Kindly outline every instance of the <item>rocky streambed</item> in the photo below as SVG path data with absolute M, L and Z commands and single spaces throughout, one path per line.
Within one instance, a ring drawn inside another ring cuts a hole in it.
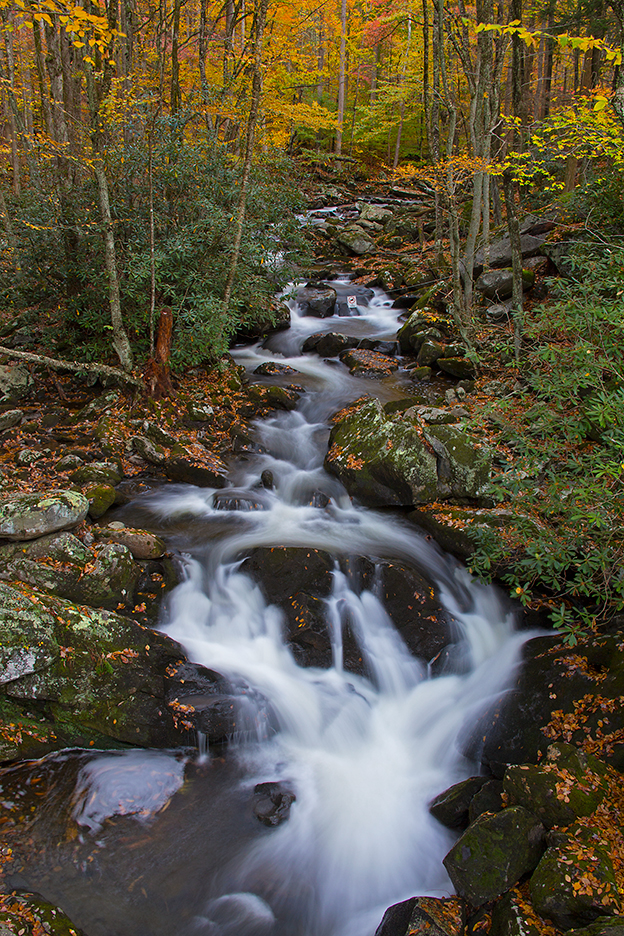
M 470 421 L 481 396 L 477 376 L 449 319 L 424 302 L 406 316 L 380 288 L 343 279 L 303 284 L 290 299 L 291 326 L 235 353 L 230 369 L 219 384 L 196 375 L 176 402 L 149 407 L 109 390 L 86 402 L 80 389 L 53 406 L 28 396 L 7 401 L 3 415 L 4 493 L 0 509 L 1 751 L 7 766 L 0 774 L 3 880 L 1 924 L 31 932 L 77 930 L 55 907 L 58 903 L 89 936 L 181 933 L 322 934 L 493 933 L 577 931 L 618 933 L 621 885 L 618 775 L 622 754 L 622 644 L 618 631 L 565 650 L 556 638 L 514 630 L 514 609 L 497 592 L 474 584 L 456 560 L 441 553 L 429 533 L 458 555 L 470 551 L 464 530 L 473 522 L 513 531 L 514 520 L 490 505 L 483 492 L 496 452 Z M 38 890 L 46 899 L 7 895 Z

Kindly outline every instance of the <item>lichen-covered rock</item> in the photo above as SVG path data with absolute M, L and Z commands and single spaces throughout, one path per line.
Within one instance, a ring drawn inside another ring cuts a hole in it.
M 0 894 L 0 936 L 13 936 L 18 933 L 22 936 L 41 936 L 45 933 L 49 936 L 83 936 L 82 931 L 78 929 L 61 909 L 46 901 L 41 895 L 32 893 L 9 894 Z
M 544 827 L 527 809 L 518 806 L 505 809 L 495 815 L 483 814 L 464 833 L 444 859 L 444 864 L 458 894 L 474 906 L 479 906 L 492 900 L 509 890 L 521 877 L 535 868 L 543 852 Z
M 369 233 L 357 224 L 353 224 L 346 227 L 339 232 L 337 236 L 338 243 L 345 248 L 350 253 L 356 256 L 361 256 L 372 252 L 375 248 L 374 242 L 371 238 Z
M 0 415 L 0 432 L 18 425 L 24 417 L 24 412 L 18 408 L 13 410 L 8 410 L 1 414 Z
M 26 396 L 33 384 L 33 379 L 27 367 L 21 363 L 16 365 L 0 365 L 0 396 L 3 401 L 18 401 Z
M 464 903 L 456 897 L 444 898 L 422 897 L 414 897 L 388 908 L 374 936 L 463 936 L 466 916 Z
M 491 457 L 488 449 L 473 442 L 467 434 L 451 426 L 422 426 L 413 410 L 387 415 L 377 400 L 362 399 L 335 416 L 325 463 L 326 470 L 337 475 L 350 493 L 369 506 L 407 505 L 432 502 L 441 499 L 477 499 L 489 476 Z
M 94 462 L 87 465 L 83 465 L 70 474 L 70 480 L 76 484 L 88 484 L 90 483 L 112 485 L 113 486 L 119 483 L 123 476 L 118 464 L 111 462 Z
M 116 496 L 114 487 L 108 484 L 100 483 L 88 484 L 83 489 L 83 493 L 87 498 L 89 502 L 89 514 L 92 519 L 96 520 L 102 517 L 115 502 Z
M 29 590 L 22 591 L 0 582 L 0 691 L 12 704 L 44 705 L 50 720 L 56 725 L 57 745 L 48 738 L 41 744 L 33 737 L 23 738 L 22 757 L 68 744 L 88 744 L 89 738 L 104 736 L 119 742 L 151 746 L 174 743 L 176 738 L 171 715 L 165 703 L 163 677 L 167 666 L 182 655 L 178 645 L 163 635 L 144 629 L 132 621 L 110 612 L 73 604 L 56 597 Z
M 538 914 L 552 920 L 561 930 L 589 925 L 601 915 L 614 915 L 620 913 L 620 902 L 616 877 L 608 848 L 599 835 L 581 827 L 571 826 L 568 830 L 567 841 L 560 846 L 548 848 L 530 879 L 531 900 Z
M 15 495 L 0 501 L 0 537 L 20 541 L 34 539 L 59 530 L 67 530 L 76 526 L 85 519 L 89 506 L 87 498 L 82 493 L 61 490 L 43 494 L 39 493 Z
M 96 536 L 100 539 L 121 545 L 129 549 L 135 559 L 147 560 L 160 558 L 166 553 L 166 545 L 162 539 L 150 531 L 125 527 L 122 525 L 112 524 L 107 526 L 96 529 Z
M 468 434 L 451 425 L 430 425 L 424 432 L 425 439 L 432 447 L 437 457 L 438 494 L 441 499 L 462 499 L 478 497 L 489 478 L 492 461 L 491 451 L 483 446 L 478 447 Z
M 580 817 L 587 816 L 594 812 L 606 794 L 605 778 L 606 766 L 596 758 L 585 754 L 566 742 L 550 745 L 547 757 L 540 766 L 524 765 L 512 766 L 507 769 L 504 779 L 504 789 L 510 803 L 524 806 L 535 814 L 547 828 L 568 825 Z
M 146 437 L 142 436 L 136 436 L 131 439 L 131 444 L 134 451 L 149 464 L 158 465 L 162 465 L 166 458 L 166 453 L 162 445 L 158 444 Z
M 469 810 L 471 802 L 487 781 L 487 778 L 478 776 L 468 778 L 453 785 L 436 796 L 429 805 L 429 811 L 441 824 L 450 829 L 467 829 L 469 822 Z

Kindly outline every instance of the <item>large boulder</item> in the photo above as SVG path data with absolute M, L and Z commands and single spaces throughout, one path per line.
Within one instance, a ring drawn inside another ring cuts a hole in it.
M 71 529 L 84 520 L 88 512 L 89 506 L 88 499 L 82 494 L 75 491 L 61 491 L 44 494 L 39 493 L 14 495 L 0 501 L 0 537 L 15 541 L 22 541 L 34 539 L 56 531 Z
M 506 268 L 498 270 L 492 270 L 481 274 L 475 283 L 475 288 L 489 299 L 503 300 L 512 295 L 513 287 L 513 272 L 511 268 Z M 522 274 L 522 282 L 523 290 L 528 290 L 532 288 L 535 282 L 535 273 L 531 270 L 523 269 Z
M 435 340 L 449 339 L 454 336 L 456 330 L 452 322 L 445 316 L 438 313 L 431 309 L 426 308 L 414 311 L 399 330 L 397 336 L 401 352 L 405 354 L 417 352 L 424 341 L 428 338 Z
M 324 284 L 319 284 L 309 283 L 304 286 L 298 288 L 296 292 L 296 300 L 300 310 L 303 315 L 321 318 L 330 317 L 334 314 L 336 299 L 336 290 Z
M 374 936 L 462 936 L 466 920 L 465 907 L 462 901 L 455 897 L 446 898 L 414 897 L 388 908 Z
M 369 506 L 406 506 L 451 499 L 465 500 L 478 498 L 489 477 L 491 456 L 488 450 L 474 441 L 464 432 L 452 426 L 422 424 L 417 410 L 411 409 L 388 416 L 376 399 L 362 399 L 335 415 L 325 462 L 326 469 L 340 478 L 350 494 Z
M 510 239 L 507 235 L 491 243 L 489 250 L 489 265 L 493 268 L 512 267 L 512 252 Z M 525 233 L 520 236 L 520 246 L 523 259 L 533 257 L 539 254 L 545 241 L 545 234 L 537 235 L 530 233 Z M 475 253 L 474 268 L 474 276 L 478 277 L 483 270 L 484 256 L 484 251 L 482 247 Z
M 356 224 L 353 224 L 346 227 L 338 233 L 337 240 L 340 245 L 345 248 L 348 253 L 357 256 L 365 255 L 374 251 L 375 245 L 368 232 Z
M 21 364 L 15 365 L 0 365 L 0 397 L 3 402 L 11 402 L 19 400 L 25 397 L 31 388 L 33 383 L 33 379 L 25 365 Z
M 185 661 L 180 646 L 170 638 L 115 613 L 80 605 L 22 586 L 18 589 L 0 582 L 0 718 L 4 724 L 0 739 L 0 760 L 35 756 L 68 746 L 114 747 L 127 744 L 152 747 L 186 744 L 193 736 L 200 710 L 205 710 L 201 727 L 212 740 L 222 740 L 235 725 L 235 700 L 227 683 L 215 673 Z
M 466 753 L 478 758 L 497 776 L 502 777 L 508 765 L 535 763 L 554 741 L 564 741 L 575 745 L 588 754 L 597 754 L 618 769 L 624 769 L 624 711 L 620 702 L 624 695 L 624 645 L 621 632 L 588 637 L 573 648 L 562 646 L 558 637 L 539 637 L 531 639 L 524 645 L 522 663 L 510 688 L 491 704 L 482 715 L 465 747 Z
M 543 851 L 544 828 L 534 815 L 522 807 L 516 806 L 505 809 L 498 813 L 481 815 L 464 833 L 444 859 L 444 864 L 458 894 L 476 907 L 491 901 L 505 893 L 525 875 L 537 866 Z

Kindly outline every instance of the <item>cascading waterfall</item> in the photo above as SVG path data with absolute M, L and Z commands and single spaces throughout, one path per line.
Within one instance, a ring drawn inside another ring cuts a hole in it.
M 475 583 L 461 566 L 399 515 L 354 506 L 339 482 L 323 470 L 330 414 L 367 392 L 392 402 L 414 391 L 400 372 L 381 382 L 352 377 L 341 363 L 299 353 L 305 337 L 321 330 L 389 341 L 397 331 L 397 313 L 387 296 L 378 291 L 357 297 L 356 314 L 321 320 L 303 316 L 292 299 L 292 327 L 260 345 L 234 352 L 250 372 L 268 360 L 292 365 L 305 389 L 296 410 L 259 422 L 254 429 L 261 450 L 231 466 L 232 487 L 223 492 L 170 484 L 138 499 L 126 509 L 126 521 L 161 529 L 186 557 L 186 578 L 171 594 L 162 628 L 183 645 L 189 657 L 246 688 L 237 734 L 224 757 L 203 750 L 195 761 L 178 752 L 136 751 L 52 755 L 49 769 L 69 772 L 70 795 L 54 794 L 81 829 L 73 862 L 66 862 L 67 876 L 54 885 L 44 873 L 45 892 L 65 906 L 95 936 L 372 936 L 387 906 L 414 895 L 447 895 L 452 888 L 441 863 L 454 838 L 428 814 L 428 803 L 435 794 L 478 769 L 461 754 L 461 744 L 488 700 L 506 685 L 527 635 L 516 634 L 508 604 L 495 590 Z M 300 666 L 284 638 L 284 617 L 240 566 L 254 548 L 278 546 L 317 549 L 336 557 L 331 592 L 322 602 L 334 664 L 326 669 Z M 345 557 L 367 557 L 371 569 L 388 560 L 416 570 L 432 583 L 459 633 L 443 662 L 413 658 L 384 607 L 374 571 L 362 586 L 348 572 Z M 295 796 L 287 821 L 268 831 L 249 814 L 255 784 L 278 781 Z M 361 674 L 348 671 L 343 641 L 347 626 L 363 660 Z M 354 289 L 346 279 L 335 284 L 343 308 Z M 56 850 L 66 831 L 53 825 L 50 834 Z M 272 487 L 261 484 L 262 473 L 271 473 Z M 291 375 L 270 382 L 290 383 Z
M 329 329 L 391 338 L 396 330 L 396 313 L 379 292 L 359 318 L 322 320 L 301 317 L 294 307 L 292 330 L 271 340 L 269 350 L 256 347 L 239 351 L 236 358 L 250 369 L 269 359 L 293 365 L 308 389 L 296 412 L 281 414 L 258 425 L 256 435 L 266 450 L 234 470 L 235 496 L 252 498 L 255 510 L 231 513 L 231 533 L 223 535 L 224 512 L 215 508 L 215 493 L 188 489 L 168 490 L 150 498 L 150 510 L 170 518 L 177 513 L 206 524 L 219 516 L 220 538 L 207 544 L 202 560 L 196 544 L 187 579 L 173 595 L 166 632 L 184 645 L 192 659 L 253 687 L 260 701 L 236 749 L 251 785 L 263 781 L 283 781 L 297 794 L 288 821 L 252 847 L 221 875 L 215 895 L 195 921 L 196 932 L 260 934 L 277 932 L 297 936 L 347 936 L 374 932 L 387 905 L 415 894 L 446 895 L 451 887 L 441 862 L 453 839 L 428 813 L 427 804 L 436 793 L 471 770 L 459 751 L 458 740 L 490 696 L 501 689 L 514 665 L 522 638 L 514 633 L 509 611 L 494 590 L 473 583 L 466 572 L 400 519 L 353 506 L 338 482 L 323 471 L 328 415 L 373 386 L 349 376 L 340 365 L 295 353 L 306 334 Z M 332 640 L 333 668 L 322 670 L 298 666 L 282 635 L 281 611 L 266 603 L 257 584 L 240 571 L 238 558 L 258 546 L 310 546 L 337 555 L 351 554 L 398 559 L 413 565 L 438 584 L 444 604 L 461 626 L 462 666 L 429 679 L 427 663 L 410 655 L 374 590 L 354 591 L 347 577 L 336 567 L 332 594 L 326 601 L 326 617 Z M 344 672 L 342 665 L 342 628 L 347 619 L 359 645 L 367 676 Z M 325 510 L 308 506 L 315 490 L 332 498 Z M 261 472 L 268 469 L 274 478 L 274 491 L 260 488 Z

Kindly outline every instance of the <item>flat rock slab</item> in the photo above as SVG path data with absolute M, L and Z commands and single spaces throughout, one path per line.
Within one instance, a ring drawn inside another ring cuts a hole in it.
M 86 518 L 89 508 L 89 501 L 83 494 L 73 491 L 61 491 L 44 494 L 38 493 L 17 495 L 0 501 L 0 537 L 15 541 L 31 540 L 54 532 L 73 528 Z

